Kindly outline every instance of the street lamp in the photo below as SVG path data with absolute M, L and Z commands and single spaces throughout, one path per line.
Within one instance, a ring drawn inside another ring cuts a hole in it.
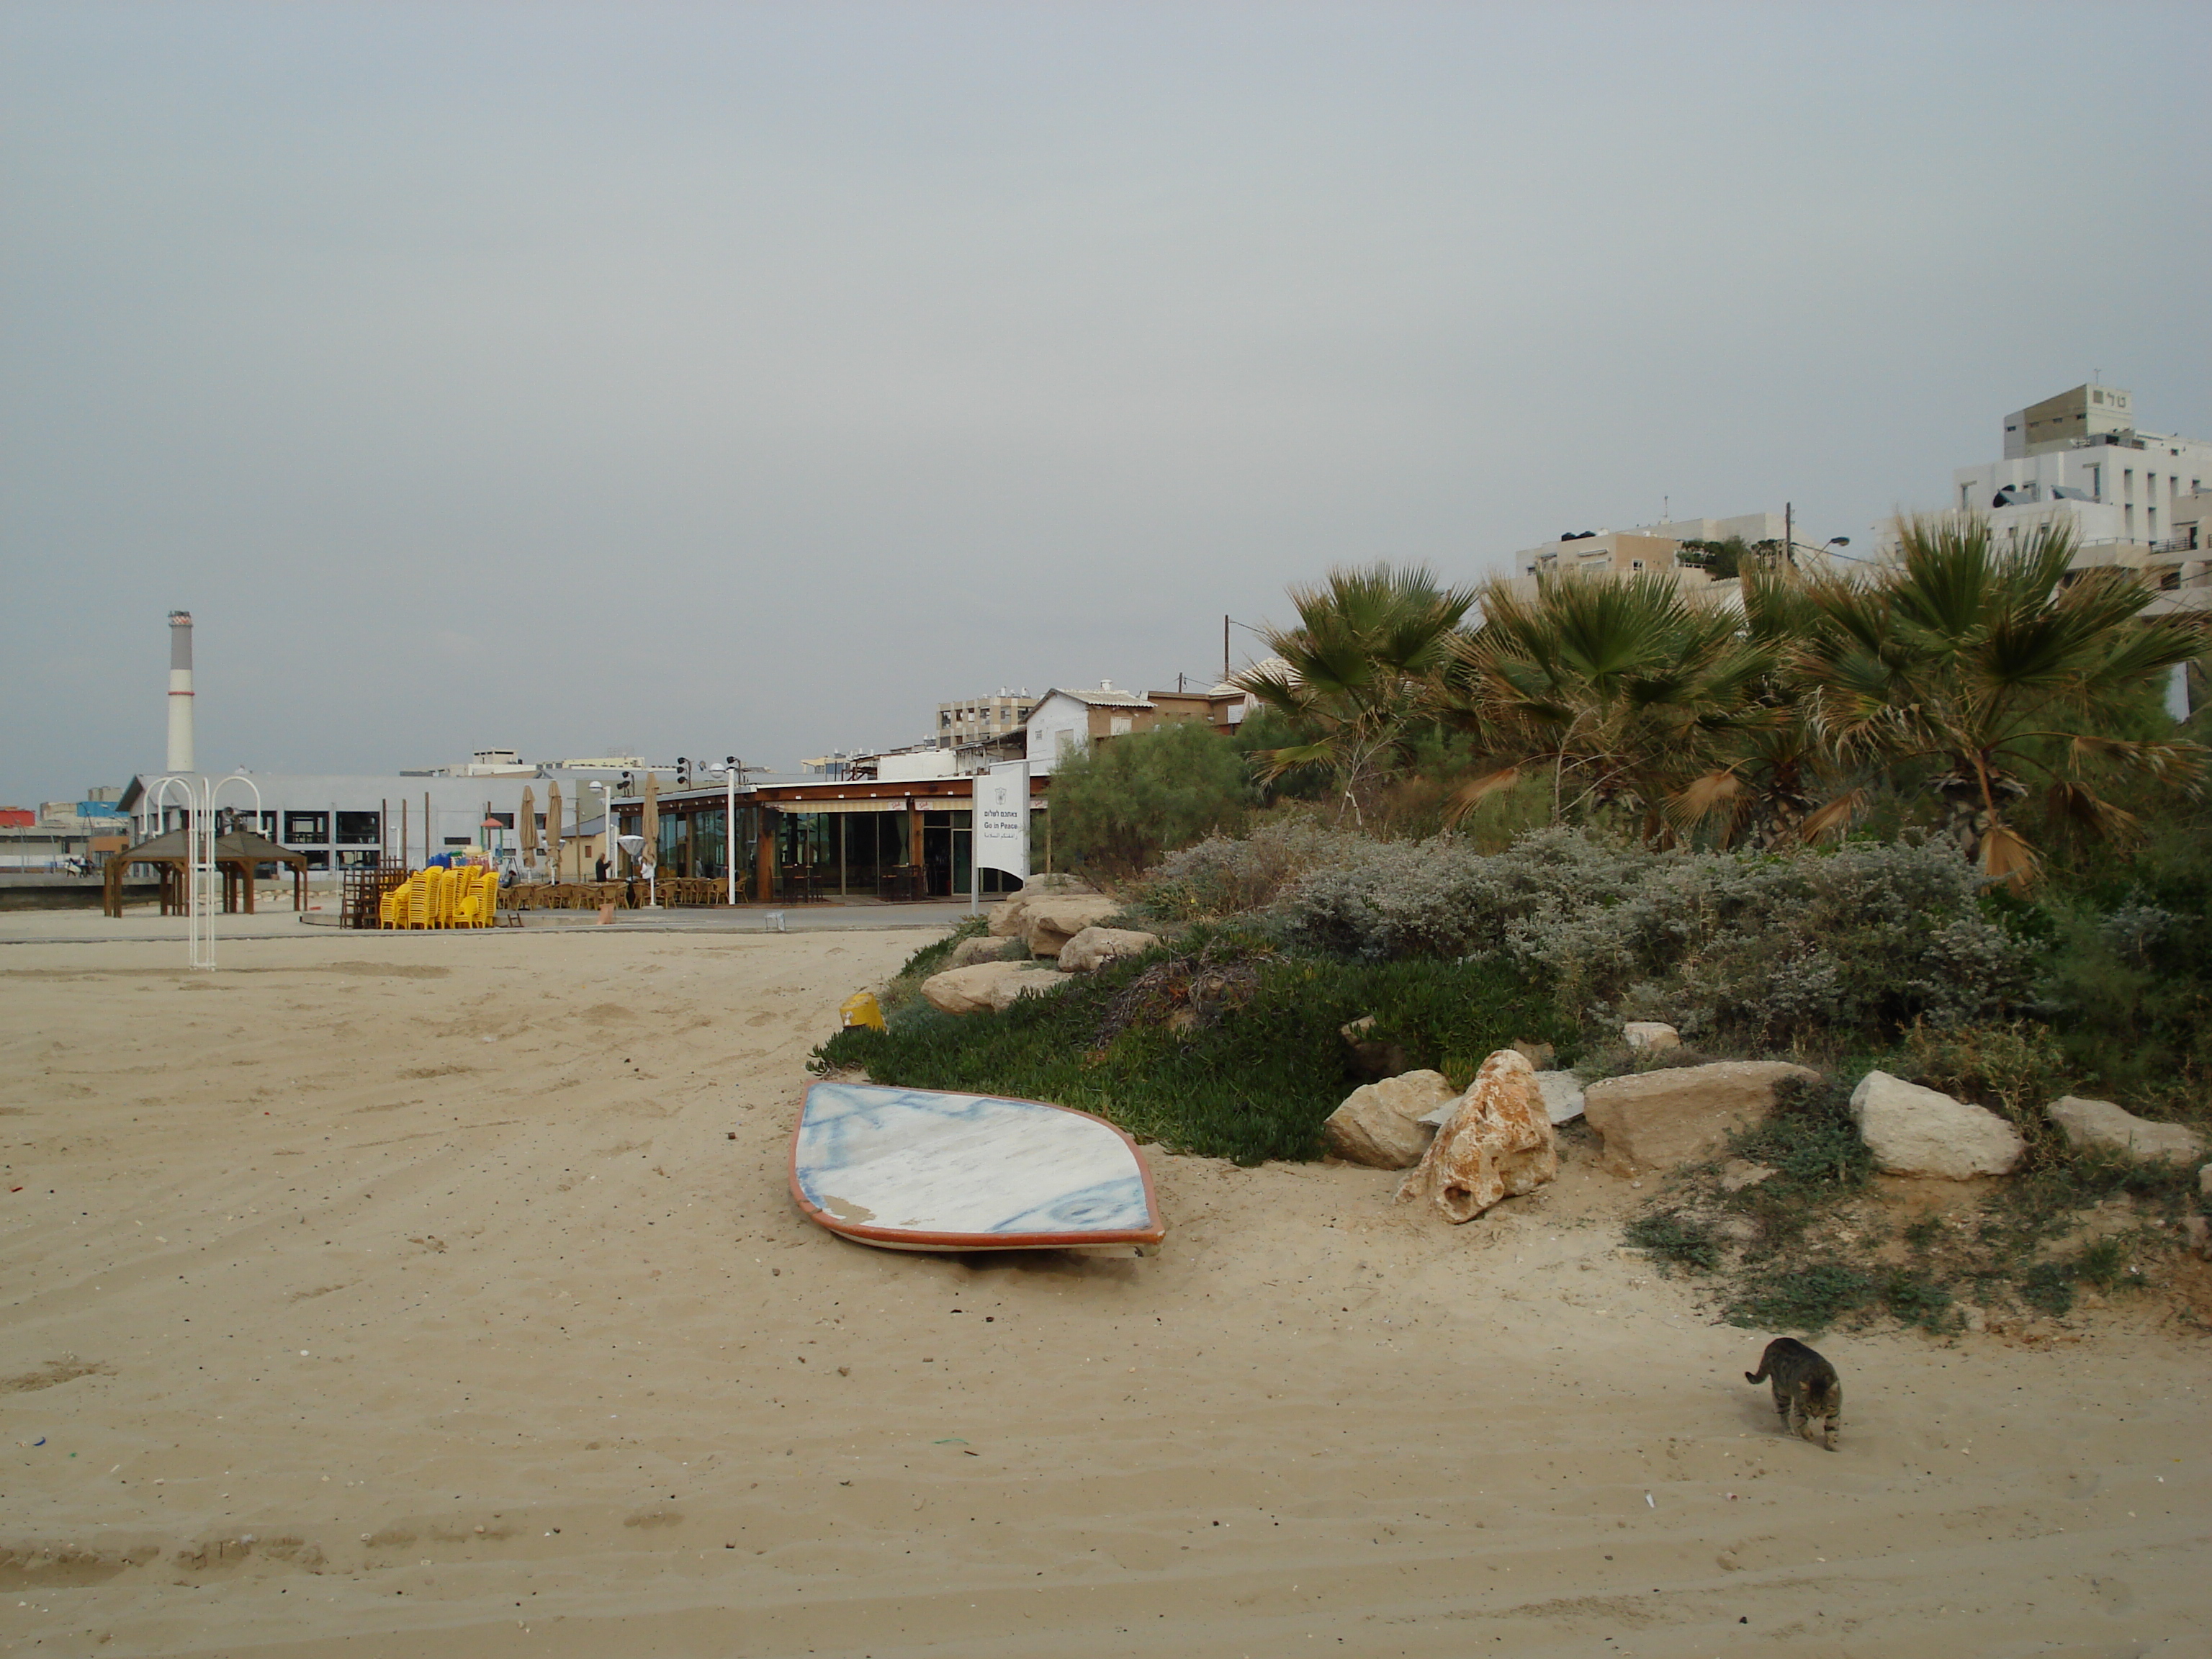
M 737 757 L 730 755 L 720 766 L 710 766 L 709 770 L 725 777 L 726 786 L 725 853 L 727 904 L 733 907 L 737 904 L 737 874 L 735 855 L 735 801 L 744 768 Z

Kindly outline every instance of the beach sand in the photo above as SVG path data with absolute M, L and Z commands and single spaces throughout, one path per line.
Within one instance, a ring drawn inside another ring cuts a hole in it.
M 1643 1195 L 1575 1155 L 1557 1187 L 1460 1229 L 1389 1200 L 1395 1176 L 1336 1166 L 1237 1168 L 1150 1151 L 1170 1233 L 1158 1257 L 902 1256 L 837 1241 L 797 1216 L 785 1170 L 805 1060 L 846 994 L 890 973 L 923 934 L 355 936 L 307 931 L 225 942 L 221 972 L 183 972 L 181 944 L 18 944 L 0 957 L 0 1651 L 105 1655 L 1112 1656 L 2207 1654 L 2212 1589 L 2212 1353 L 2201 1335 L 2118 1304 L 2038 1346 L 1893 1333 L 1825 1338 L 1847 1389 L 1840 1451 L 1782 1437 L 1752 1369 L 1765 1335 L 1706 1323 L 1689 1287 L 1618 1249 L 1620 1217 Z

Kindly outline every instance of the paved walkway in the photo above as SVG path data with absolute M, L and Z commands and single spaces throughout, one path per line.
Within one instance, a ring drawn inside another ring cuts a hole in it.
M 541 911 L 520 913 L 523 932 L 613 935 L 646 932 L 680 933 L 746 933 L 940 928 L 953 926 L 971 913 L 966 899 L 889 904 L 872 901 L 805 904 L 782 908 L 752 906 L 617 910 L 614 924 L 602 927 L 596 912 Z M 187 936 L 185 918 L 159 916 L 150 907 L 112 921 L 95 911 L 0 912 L 0 945 L 175 941 L 181 950 Z M 301 937 L 302 927 L 337 930 L 335 897 L 323 908 L 296 915 L 288 908 L 217 918 L 215 932 L 218 947 L 229 941 Z M 345 933 L 348 939 L 367 939 L 386 936 L 380 930 Z M 455 937 L 477 936 L 479 930 L 433 930 Z M 496 933 L 512 939 L 516 930 L 502 927 Z

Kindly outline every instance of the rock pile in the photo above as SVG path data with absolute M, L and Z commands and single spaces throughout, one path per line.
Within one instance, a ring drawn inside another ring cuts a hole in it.
M 1056 957 L 1074 936 L 1115 913 L 1121 907 L 1117 901 L 1097 892 L 1072 876 L 1053 874 L 1031 877 L 1022 888 L 993 908 L 988 925 L 990 934 L 1003 939 L 1019 937 L 1025 941 L 1031 955 Z

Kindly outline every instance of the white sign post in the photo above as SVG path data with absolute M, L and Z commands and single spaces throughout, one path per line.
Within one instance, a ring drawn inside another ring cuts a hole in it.
M 972 818 L 971 911 L 980 909 L 981 873 L 986 868 L 998 869 L 1025 881 L 1029 874 L 1030 773 L 1026 760 L 994 765 L 975 777 Z

